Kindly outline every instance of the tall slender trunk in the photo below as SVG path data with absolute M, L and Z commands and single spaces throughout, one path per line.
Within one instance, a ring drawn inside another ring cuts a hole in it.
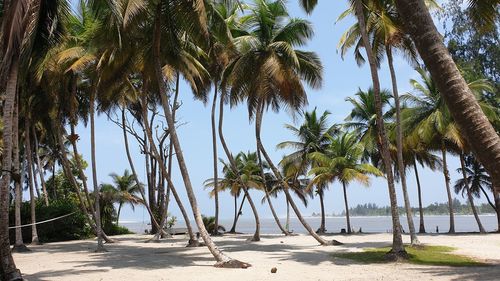
M 232 227 L 231 228 L 229 232 L 230 233 L 236 233 L 236 226 L 240 216 L 241 216 L 242 212 L 242 208 L 247 197 L 247 196 L 245 193 L 240 204 L 240 206 L 236 215 L 235 216 Z M 236 202 L 236 196 L 235 198 L 235 204 Z
M 15 197 L 15 242 L 13 250 L 19 252 L 30 251 L 24 244 L 22 235 L 21 222 L 22 191 L 22 176 L 24 176 L 24 171 L 21 176 L 20 164 L 19 145 L 19 123 L 18 112 L 19 108 L 18 99 L 16 96 L 16 101 L 13 114 L 13 133 L 12 137 L 13 157 L 13 168 L 12 170 L 14 175 Z
M 251 207 L 254 216 L 256 227 L 252 240 L 253 241 L 260 241 L 260 221 L 257 209 L 248 191 L 248 187 L 245 184 L 241 179 L 236 163 L 228 147 L 224 137 L 222 129 L 223 127 L 223 115 L 224 99 L 225 95 L 221 94 L 220 100 L 219 117 L 219 127 L 218 125 L 219 133 L 219 137 L 225 153 L 230 163 L 231 168 L 236 175 L 238 175 L 238 180 L 241 184 L 243 190 L 248 200 L 248 202 Z
M 157 81 L 160 92 L 161 102 L 164 111 L 174 148 L 176 152 L 176 156 L 181 174 L 184 182 L 187 195 L 190 202 L 195 220 L 199 230 L 200 235 L 203 239 L 207 247 L 217 261 L 215 266 L 220 267 L 232 267 L 245 268 L 251 265 L 230 258 L 226 255 L 218 248 L 210 237 L 204 225 L 202 218 L 193 189 L 192 184 L 176 130 L 175 123 L 169 104 L 169 99 L 165 82 L 162 70 L 160 57 L 161 43 L 161 2 L 157 7 L 155 14 L 155 21 L 153 46 L 154 62 L 154 68 Z
M 318 192 L 320 200 L 321 216 L 321 220 L 319 229 L 317 231 L 318 234 L 323 234 L 326 232 L 325 223 L 325 215 L 324 200 L 324 196 L 323 191 L 321 188 Z
M 401 109 L 398 89 L 396 75 L 394 68 L 393 62 L 392 49 L 390 45 L 386 45 L 386 50 L 392 83 L 393 93 L 395 103 L 396 111 L 396 130 L 397 160 L 398 171 L 400 175 L 400 180 L 403 193 L 405 208 L 410 235 L 411 241 L 411 245 L 416 245 L 420 244 L 420 243 L 416 234 L 413 218 L 413 214 L 409 197 L 408 192 L 406 178 L 405 168 L 405 164 L 403 158 L 403 134 L 402 130 Z
M 262 143 L 261 138 L 261 126 L 263 113 L 264 109 L 264 105 L 262 101 L 257 107 L 255 123 L 255 132 L 256 136 L 257 148 L 263 155 L 266 160 L 270 166 L 274 174 L 278 181 L 282 182 L 284 186 L 283 190 L 288 200 L 298 219 L 311 236 L 317 240 L 321 245 L 326 246 L 328 245 L 341 244 L 337 241 L 327 241 L 318 235 L 305 220 L 302 216 L 298 208 L 293 200 L 289 191 L 289 186 L 287 182 L 283 180 L 283 178 L 271 159 L 267 153 Z
M 25 153 L 27 161 L 28 182 L 30 195 L 31 222 L 33 225 L 31 226 L 32 234 L 32 239 L 31 244 L 38 244 L 39 242 L 37 231 L 36 220 L 36 206 L 35 195 L 34 190 L 35 188 L 33 184 L 34 183 L 34 179 L 32 167 L 33 162 L 32 159 L 31 143 L 30 136 L 30 119 L 25 115 Z
M 151 191 L 154 187 L 153 186 L 154 184 L 152 180 L 152 174 L 150 166 L 150 160 L 151 154 L 148 143 L 146 129 L 144 129 L 144 147 L 143 145 L 145 160 L 145 164 L 147 179 L 148 197 L 147 201 L 145 196 L 143 199 L 144 201 L 149 207 L 149 212 L 151 224 L 151 233 L 157 234 L 160 229 L 160 226 L 157 221 L 156 216 L 156 209 L 154 205 L 151 205 Z M 147 122 L 147 118 L 143 121 L 145 125 Z
M 290 232 L 290 204 L 287 197 L 286 199 L 285 197 L 286 201 L 286 221 L 285 228 L 287 232 Z
M 486 232 L 482 224 L 475 206 L 472 194 L 470 188 L 467 176 L 465 170 L 466 169 L 465 164 L 464 157 L 463 153 L 460 153 L 459 158 L 460 156 L 460 161 L 462 170 L 462 174 L 467 194 L 468 199 L 475 219 L 479 229 L 480 233 L 486 233 Z
M 450 180 L 449 171 L 447 165 L 446 150 L 443 143 L 441 148 L 443 165 L 443 173 L 445 180 L 445 184 L 447 193 L 448 201 L 448 205 L 450 217 L 450 224 L 449 233 L 455 233 L 455 223 L 454 218 L 453 201 L 450 186 Z
M 343 182 L 342 181 L 344 197 L 345 209 L 346 218 L 347 232 L 349 234 L 351 234 L 352 231 L 351 230 L 352 228 L 351 227 L 349 211 L 348 201 L 347 197 L 347 193 L 346 184 Z
M 31 160 L 31 168 L 33 175 L 34 189 L 36 192 L 36 197 L 38 198 L 42 198 L 42 194 L 40 192 L 37 176 L 37 170 L 35 164 L 33 160 L 33 155 L 31 155 L 32 159 Z
M 48 192 L 47 192 L 45 179 L 44 177 L 43 166 L 42 166 L 38 151 L 39 144 L 38 139 L 35 128 L 36 127 L 32 126 L 32 130 L 34 138 L 35 146 L 34 152 L 36 160 L 36 164 L 38 168 L 37 170 L 40 178 L 40 180 L 42 187 L 42 192 L 44 196 L 44 201 L 46 206 L 49 206 Z
M 98 82 L 95 90 L 91 91 L 90 102 L 90 109 L 89 116 L 90 114 L 91 144 L 91 161 L 92 179 L 94 191 L 95 217 L 96 222 L 97 238 L 97 247 L 95 252 L 102 252 L 106 251 L 103 244 L 102 227 L 101 221 L 100 204 L 100 192 L 98 184 L 97 173 L 95 147 L 95 106 L 96 92 L 98 88 L 99 82 Z
M 414 41 L 418 51 L 445 101 L 453 118 L 459 126 L 463 134 L 477 158 L 491 175 L 493 186 L 500 192 L 500 138 L 481 109 L 474 95 L 458 69 L 443 41 L 443 38 L 435 26 L 432 18 L 423 0 L 395 0 L 396 6 L 408 32 Z
M 216 122 L 216 112 L 218 84 L 218 80 L 214 80 L 214 93 L 211 111 L 211 118 L 212 140 L 213 162 L 214 191 L 215 211 L 215 218 L 213 234 L 218 236 L 219 232 L 218 230 L 219 222 L 219 208 L 218 183 L 218 166 L 217 145 Z
M 419 233 L 425 233 L 425 226 L 424 221 L 423 208 L 422 197 L 421 186 L 418 171 L 416 160 L 414 160 L 414 168 L 417 186 L 418 191 L 419 209 L 419 214 L 420 218 L 419 225 Z
M 373 89 L 375 101 L 378 142 L 387 180 L 389 197 L 390 197 L 391 211 L 393 230 L 393 242 L 391 251 L 389 252 L 389 256 L 396 259 L 407 256 L 404 247 L 401 232 L 401 225 L 399 220 L 399 216 L 394 179 L 392 172 L 392 161 L 389 150 L 384 121 L 382 116 L 382 104 L 380 94 L 380 83 L 378 73 L 377 65 L 375 61 L 371 45 L 366 28 L 364 11 L 363 5 L 361 0 L 354 0 L 354 7 L 361 33 L 362 40 L 367 56 L 369 63 L 373 86 Z
M 22 280 L 21 272 L 17 268 L 11 253 L 9 238 L 9 210 L 10 194 L 9 190 L 13 169 L 12 171 L 13 129 L 13 124 L 18 120 L 13 118 L 13 113 L 15 104 L 15 100 L 17 92 L 18 66 L 18 60 L 13 58 L 5 89 L 3 109 L 3 147 L 2 166 L 0 184 L 0 273 L 3 273 L 3 279 L 8 280 Z

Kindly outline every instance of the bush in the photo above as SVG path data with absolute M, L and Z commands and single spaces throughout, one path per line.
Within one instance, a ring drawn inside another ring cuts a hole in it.
M 38 238 L 40 242 L 51 242 L 84 239 L 92 237 L 93 233 L 85 218 L 85 216 L 78 207 L 78 203 L 70 199 L 51 201 L 49 206 L 45 206 L 41 200 L 37 201 L 36 211 L 37 221 L 42 221 L 47 220 L 75 212 L 75 213 L 69 216 L 53 221 L 37 225 Z M 24 202 L 21 207 L 21 224 L 31 224 L 30 202 Z M 31 242 L 31 227 L 23 227 L 22 230 L 24 241 Z M 15 225 L 14 214 L 14 206 L 10 207 L 10 216 L 9 221 L 11 226 Z M 10 229 L 10 240 L 13 244 L 15 240 L 15 229 Z
M 128 228 L 114 224 L 111 225 L 111 226 L 106 229 L 104 229 L 105 233 L 110 236 L 116 235 L 133 234 L 135 234 L 128 229 Z

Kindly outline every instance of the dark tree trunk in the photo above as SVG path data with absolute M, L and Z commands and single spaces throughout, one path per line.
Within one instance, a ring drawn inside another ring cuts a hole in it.
M 486 232 L 481 222 L 476 208 L 474 202 L 472 194 L 470 188 L 467 176 L 465 171 L 466 167 L 465 166 L 464 156 L 461 152 L 460 157 L 461 166 L 462 170 L 462 174 L 466 190 L 469 203 L 473 213 L 475 219 L 479 229 L 479 232 L 483 234 L 486 233 Z
M 35 128 L 33 125 L 32 129 L 35 145 L 34 153 L 36 158 L 37 164 L 36 162 L 37 168 L 37 169 L 42 187 L 42 192 L 44 196 L 44 201 L 46 206 L 49 206 L 48 192 L 47 191 L 46 186 L 43 169 L 40 158 L 38 152 L 38 145 L 39 147 L 38 139 Z
M 425 228 L 423 211 L 422 194 L 421 190 L 421 186 L 418 172 L 417 165 L 416 161 L 414 159 L 414 168 L 417 185 L 418 192 L 419 208 L 419 214 L 420 218 L 419 227 L 419 233 L 426 233 Z
M 402 239 L 397 200 L 394 182 L 394 177 L 392 171 L 392 159 L 390 155 L 384 121 L 382 115 L 382 104 L 380 94 L 380 81 L 379 81 L 377 65 L 375 61 L 372 49 L 366 28 L 363 4 L 361 0 L 354 0 L 354 7 L 361 33 L 362 41 L 366 51 L 371 73 L 375 101 L 378 144 L 387 179 L 389 196 L 390 197 L 391 213 L 393 228 L 393 242 L 389 257 L 397 259 L 402 258 L 407 256 L 404 247 Z
M 212 139 L 213 161 L 213 167 L 214 189 L 215 213 L 214 229 L 212 234 L 217 235 L 219 234 L 218 228 L 219 224 L 219 208 L 218 185 L 218 166 L 217 145 L 216 122 L 216 113 L 218 82 L 214 80 L 214 93 L 211 111 L 211 119 Z
M 442 152 L 443 170 L 443 174 L 445 179 L 445 183 L 447 194 L 448 200 L 448 204 L 450 219 L 450 224 L 449 233 L 455 233 L 455 223 L 454 218 L 453 201 L 450 186 L 450 179 L 449 172 L 447 164 L 446 150 L 443 143 L 441 151 Z
M 403 158 L 403 137 L 401 115 L 401 109 L 398 89 L 396 75 L 394 68 L 393 61 L 392 50 L 390 45 L 386 45 L 386 52 L 390 71 L 396 110 L 396 128 L 397 160 L 397 165 L 398 171 L 400 175 L 400 180 L 402 188 L 405 207 L 411 240 L 411 245 L 416 245 L 420 244 L 420 243 L 416 234 L 413 218 L 413 214 L 409 197 L 408 192 L 406 178 L 405 168 L 405 164 Z
M 244 195 L 241 202 L 240 206 L 237 213 L 236 212 L 235 217 L 233 223 L 233 224 L 229 232 L 230 233 L 236 233 L 236 228 L 238 220 L 242 213 L 242 208 L 247 197 L 245 193 Z M 235 196 L 235 205 L 237 201 L 236 200 L 237 198 Z
M 325 221 L 325 212 L 324 201 L 324 197 L 323 190 L 318 190 L 318 194 L 320 199 L 321 217 L 321 220 L 319 229 L 317 231 L 318 234 L 323 234 L 326 232 Z
M 248 264 L 232 259 L 226 255 L 218 248 L 210 237 L 204 225 L 194 192 L 189 174 L 175 126 L 175 122 L 173 118 L 171 110 L 169 106 L 169 99 L 166 86 L 163 75 L 160 58 L 161 42 L 161 3 L 157 5 L 157 9 L 155 13 L 155 21 L 153 46 L 154 60 L 154 68 L 157 81 L 160 91 L 161 103 L 164 111 L 171 137 L 171 138 L 176 154 L 180 171 L 184 182 L 187 195 L 192 208 L 193 214 L 201 236 L 203 239 L 207 247 L 217 261 L 216 267 L 248 267 Z
M 25 153 L 27 161 L 28 182 L 30 195 L 31 223 L 35 225 L 31 226 L 32 233 L 32 237 L 31 244 L 39 244 L 38 233 L 37 235 L 36 216 L 36 206 L 35 195 L 34 188 L 35 190 L 34 184 L 33 166 L 31 146 L 30 133 L 30 119 L 25 115 Z
M 445 101 L 453 118 L 460 128 L 475 155 L 491 176 L 493 185 L 500 192 L 500 138 L 482 111 L 476 99 L 461 74 L 443 42 L 443 38 L 435 26 L 431 16 L 423 0 L 395 0 L 396 6 L 408 32 L 415 43 L 418 51 Z
M 345 208 L 346 217 L 347 233 L 350 234 L 351 234 L 352 231 L 351 232 L 351 228 L 352 230 L 350 221 L 349 209 L 347 195 L 347 191 L 345 183 L 342 183 L 343 187 L 344 198 Z

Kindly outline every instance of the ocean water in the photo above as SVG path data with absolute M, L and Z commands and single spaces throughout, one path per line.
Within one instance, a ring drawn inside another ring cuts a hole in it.
M 370 233 L 390 232 L 392 228 L 391 216 L 368 216 L 366 217 L 351 217 L 351 225 L 354 230 L 358 232 L 361 227 L 363 232 Z M 444 215 L 440 216 L 424 216 L 424 223 L 427 233 L 436 233 L 437 227 L 441 234 L 449 231 L 449 216 Z M 456 232 L 478 232 L 477 223 L 472 215 L 455 215 L 455 228 Z M 340 232 L 342 228 L 346 228 L 346 222 L 345 217 L 326 217 L 326 228 L 328 232 Z M 119 224 L 136 233 L 143 233 L 151 228 L 148 221 L 143 222 L 137 221 L 124 221 Z M 273 218 L 261 218 L 261 233 L 266 234 L 277 234 L 281 233 Z M 255 228 L 255 223 L 253 219 L 245 218 L 240 218 L 237 225 L 236 230 L 243 233 L 253 233 Z M 496 215 L 492 214 L 480 215 L 481 221 L 486 231 L 495 231 L 497 228 L 497 220 Z M 297 218 L 292 217 L 290 221 L 290 230 L 296 233 L 306 233 L 306 231 Z M 307 222 L 316 230 L 320 224 L 320 217 L 306 217 Z M 233 219 L 222 219 L 219 224 L 223 226 L 228 230 L 231 228 Z M 407 219 L 401 215 L 400 220 L 404 230 L 408 233 Z M 182 221 L 178 221 L 174 227 L 184 228 L 186 224 Z M 419 218 L 415 216 L 414 222 L 417 232 L 419 228 Z M 281 223 L 285 225 L 285 219 L 281 218 Z M 191 225 L 196 225 L 193 221 Z

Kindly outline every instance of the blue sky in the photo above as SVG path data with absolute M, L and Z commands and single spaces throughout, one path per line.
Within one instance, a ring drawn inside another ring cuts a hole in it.
M 335 24 L 336 19 L 347 7 L 348 1 L 320 1 L 312 16 L 306 15 L 300 8 L 297 0 L 289 0 L 288 5 L 291 16 L 305 18 L 312 22 L 315 32 L 314 38 L 304 49 L 317 52 L 324 66 L 324 84 L 321 90 L 308 90 L 309 105 L 307 111 L 317 107 L 319 112 L 330 111 L 330 123 L 341 123 L 351 110 L 350 104 L 344 98 L 354 95 L 359 88 L 366 90 L 371 84 L 370 72 L 367 66 L 359 68 L 350 53 L 342 60 L 336 48 L 342 33 L 355 22 L 352 17 Z M 212 159 L 210 117 L 210 108 L 193 99 L 189 88 L 183 83 L 180 90 L 180 97 L 183 104 L 177 113 L 180 121 L 186 124 L 179 128 L 179 135 L 198 202 L 203 214 L 213 215 L 215 205 L 202 185 L 205 180 L 212 177 Z M 121 129 L 107 120 L 104 114 L 97 118 L 96 127 L 97 161 L 99 183 L 107 183 L 112 182 L 108 175 L 113 172 L 120 174 L 126 169 L 130 169 L 126 158 Z M 225 136 L 232 152 L 255 150 L 254 129 L 253 124 L 249 123 L 247 111 L 244 106 L 225 111 Z M 301 122 L 300 115 L 295 121 L 286 111 L 278 114 L 270 112 L 265 115 L 262 134 L 264 144 L 276 163 L 287 152 L 274 149 L 277 143 L 294 138 L 283 126 L 286 122 L 297 125 Z M 382 206 L 389 205 L 389 200 L 386 182 L 382 179 L 373 178 L 368 188 L 356 183 L 351 184 L 348 188 L 348 195 L 350 206 L 365 203 L 375 203 Z M 443 173 L 420 169 L 424 205 L 436 202 L 447 202 Z M 395 59 L 395 66 L 400 93 L 411 91 L 409 79 L 417 79 L 419 75 L 398 55 Z M 326 213 L 341 212 L 344 207 L 340 183 L 333 183 L 325 194 Z M 76 130 L 80 137 L 79 148 L 85 159 L 90 163 L 90 130 L 80 125 Z M 139 206 L 134 212 L 127 206 L 122 212 L 121 220 L 134 221 L 148 220 L 147 213 Z M 221 218 L 230 218 L 233 213 L 233 202 L 229 194 L 220 194 Z M 133 156 L 141 181 L 145 180 L 145 171 L 144 160 L 136 144 L 131 142 Z M 411 205 L 417 206 L 416 184 L 414 175 L 411 171 L 407 176 Z M 183 183 L 174 160 L 175 165 L 174 182 L 184 202 L 188 204 Z M 384 62 L 380 70 L 381 87 L 390 89 L 391 85 L 388 68 Z M 460 166 L 456 157 L 450 157 L 449 166 L 453 183 L 460 176 L 455 170 Z M 320 211 L 319 200 L 310 201 L 308 208 L 301 206 L 302 212 L 306 215 Z M 284 216 L 286 211 L 285 200 L 283 196 L 273 201 L 279 216 Z M 268 205 L 261 205 L 258 211 L 262 217 L 271 217 Z M 171 204 L 171 213 L 180 219 L 180 213 L 175 204 Z M 261 192 L 251 191 L 255 201 L 259 202 L 263 195 Z M 397 185 L 398 203 L 402 205 L 401 185 Z M 243 212 L 243 217 L 251 217 L 251 212 L 247 205 Z M 219 156 L 222 157 L 223 151 L 219 144 Z M 463 197 L 452 195 L 463 201 Z M 87 173 L 90 177 L 90 168 Z

